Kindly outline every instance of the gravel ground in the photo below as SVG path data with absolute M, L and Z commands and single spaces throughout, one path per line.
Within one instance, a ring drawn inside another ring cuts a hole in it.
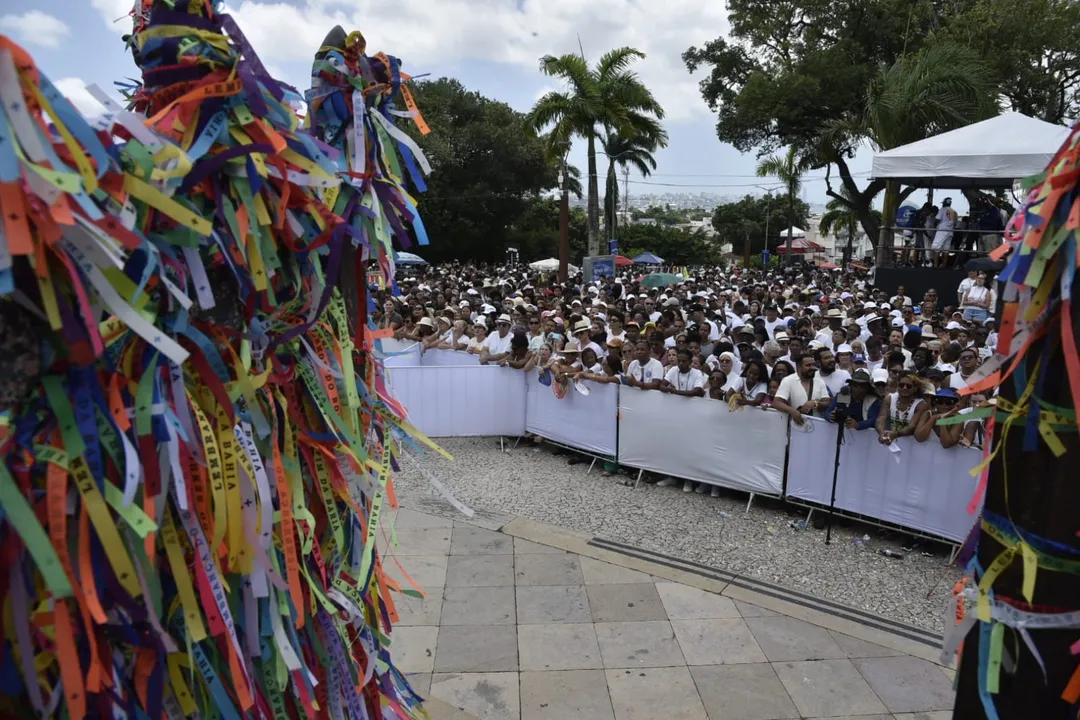
M 501 452 L 497 438 L 442 439 L 441 446 L 455 457 L 452 463 L 430 452 L 421 458 L 424 468 L 445 484 L 460 501 L 477 510 L 520 516 L 687 559 L 781 585 L 941 633 L 945 604 L 961 571 L 947 567 L 950 547 L 928 542 L 902 559 L 888 559 L 877 552 L 885 548 L 900 549 L 900 535 L 857 523 L 834 527 L 831 546 L 824 543 L 825 530 L 791 528 L 789 522 L 806 516 L 805 510 L 760 497 L 746 514 L 747 494 L 727 491 L 720 499 L 681 491 L 681 484 L 664 489 L 642 482 L 637 491 L 622 484 L 626 476 L 601 477 L 600 465 L 587 477 L 588 462 L 569 467 L 566 456 L 554 456 L 549 448 L 539 449 L 524 441 L 516 448 Z M 402 506 L 438 513 L 444 504 L 412 462 L 406 461 L 395 481 Z M 872 539 L 861 548 L 855 541 L 866 534 Z

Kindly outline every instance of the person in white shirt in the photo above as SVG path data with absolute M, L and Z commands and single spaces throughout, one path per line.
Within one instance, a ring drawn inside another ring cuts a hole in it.
M 497 331 L 488 336 L 480 356 L 480 363 L 484 365 L 501 360 L 509 352 L 512 340 L 512 336 L 510 332 L 511 324 L 511 317 L 506 314 L 500 314 L 496 321 Z
M 892 306 L 897 307 L 912 306 L 912 299 L 904 294 L 905 288 L 900 284 L 897 289 L 897 294 L 890 298 L 889 302 Z
M 966 291 L 975 285 L 975 280 L 978 274 L 976 270 L 969 270 L 966 278 L 961 281 L 957 289 L 957 293 L 958 305 L 962 305 Z
M 947 197 L 943 200 L 941 208 L 937 216 L 937 228 L 931 248 L 931 264 L 936 267 L 941 259 L 943 263 L 947 256 L 946 251 L 950 248 L 954 229 L 957 219 L 957 212 L 951 207 L 952 199 Z
M 770 339 L 774 339 L 775 332 L 776 328 L 786 328 L 786 320 L 778 316 L 778 308 L 774 305 L 770 304 L 765 307 L 765 328 L 768 333 Z
M 591 348 L 598 357 L 603 357 L 607 355 L 598 344 L 591 340 L 591 334 L 592 327 L 588 321 L 582 320 L 577 323 L 573 329 L 574 336 L 578 341 L 579 346 L 583 352 L 587 348 Z
M 635 345 L 635 358 L 630 364 L 626 373 L 626 384 L 644 389 L 659 389 L 665 377 L 663 366 L 659 361 L 651 357 L 650 349 L 648 341 L 641 338 Z
M 474 325 L 473 338 L 469 340 L 467 351 L 471 354 L 479 355 L 483 352 L 487 339 L 487 321 L 483 316 L 479 316 Z
M 828 390 L 816 371 L 814 358 L 810 353 L 799 358 L 796 373 L 783 378 L 773 400 L 773 407 L 789 415 L 798 426 L 803 424 L 805 414 L 815 413 L 820 414 L 827 408 L 830 401 Z
M 968 347 L 961 350 L 958 361 L 959 369 L 946 377 L 943 386 L 958 391 L 968 386 L 970 376 L 978 369 L 979 361 L 977 351 L 975 348 Z
M 705 393 L 706 376 L 698 369 L 691 367 L 691 352 L 685 348 L 677 351 L 677 365 L 669 370 L 660 386 L 660 390 L 667 393 L 692 397 L 703 397 Z
M 830 397 L 837 395 L 842 387 L 850 380 L 850 372 L 838 368 L 834 353 L 825 347 L 816 351 L 815 355 L 819 371 L 818 375 L 826 387 Z

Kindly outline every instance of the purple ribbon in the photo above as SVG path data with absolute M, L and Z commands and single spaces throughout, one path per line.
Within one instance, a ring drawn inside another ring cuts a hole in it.
M 217 154 L 201 160 L 197 162 L 185 178 L 179 189 L 179 195 L 187 194 L 196 185 L 211 175 L 217 173 L 224 164 L 230 159 L 259 152 L 269 155 L 274 153 L 273 146 L 263 143 L 253 143 L 253 144 L 235 146 Z

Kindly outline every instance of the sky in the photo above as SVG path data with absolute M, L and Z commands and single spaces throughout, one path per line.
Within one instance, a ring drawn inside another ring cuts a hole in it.
M 227 7 L 271 74 L 301 90 L 309 85 L 311 59 L 327 32 L 336 24 L 365 34 L 369 54 L 382 50 L 403 60 L 406 73 L 457 78 L 468 88 L 525 112 L 546 92 L 563 88 L 538 70 L 539 57 L 583 51 L 592 63 L 606 50 L 628 44 L 647 54 L 634 67 L 665 109 L 669 146 L 655 153 L 659 168 L 648 178 L 630 174 L 630 193 L 707 192 L 734 198 L 778 188 L 776 179 L 755 177 L 756 155 L 741 153 L 716 138 L 714 117 L 697 91 L 701 73 L 693 77 L 681 62 L 681 52 L 728 32 L 724 3 L 681 0 L 433 0 L 229 0 Z M 0 30 L 32 53 L 39 67 L 84 113 L 99 114 L 102 109 L 84 88 L 92 83 L 113 94 L 114 81 L 139 77 L 120 37 L 131 29 L 127 15 L 133 0 L 6 0 L 0 19 Z M 811 171 L 804 181 L 803 199 L 818 207 L 826 202 L 824 170 Z M 868 176 L 872 154 L 865 150 L 851 162 L 853 172 L 862 182 Z M 584 143 L 578 142 L 570 158 L 584 173 L 587 167 Z

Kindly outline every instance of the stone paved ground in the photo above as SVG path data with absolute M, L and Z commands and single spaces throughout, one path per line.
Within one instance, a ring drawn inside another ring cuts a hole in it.
M 941 634 L 948 600 L 961 570 L 947 567 L 950 547 L 931 542 L 898 561 L 878 554 L 883 547 L 900 551 L 902 536 L 864 525 L 848 524 L 835 528 L 832 545 L 824 545 L 824 531 L 791 528 L 790 523 L 807 513 L 770 499 L 758 499 L 747 514 L 747 494 L 727 491 L 721 499 L 644 484 L 635 490 L 620 483 L 624 476 L 602 478 L 598 468 L 587 476 L 588 462 L 569 467 L 566 458 L 523 442 L 518 447 L 502 452 L 497 438 L 450 438 L 437 441 L 455 457 L 451 463 L 430 452 L 421 459 L 424 468 L 444 483 L 464 503 L 475 508 L 524 517 L 678 557 L 783 586 Z M 419 509 L 434 507 L 441 502 L 414 462 L 406 461 L 395 480 L 405 503 Z M 871 536 L 868 544 L 856 544 L 865 534 Z
M 404 585 L 403 569 L 427 592 L 427 599 L 398 598 L 400 619 L 391 634 L 394 661 L 422 695 L 434 697 L 479 718 L 497 720 L 777 720 L 787 718 L 843 718 L 847 720 L 945 720 L 952 715 L 952 670 L 926 660 L 930 650 L 903 652 L 904 644 L 878 631 L 870 635 L 853 626 L 849 635 L 807 619 L 818 617 L 791 606 L 791 615 L 764 607 L 788 607 L 763 597 L 764 606 L 748 602 L 745 590 L 736 599 L 670 580 L 671 570 L 638 561 L 618 565 L 555 547 L 577 541 L 552 529 L 550 545 L 531 542 L 507 533 L 405 509 L 387 516 L 395 522 L 400 554 L 388 553 L 383 565 Z

